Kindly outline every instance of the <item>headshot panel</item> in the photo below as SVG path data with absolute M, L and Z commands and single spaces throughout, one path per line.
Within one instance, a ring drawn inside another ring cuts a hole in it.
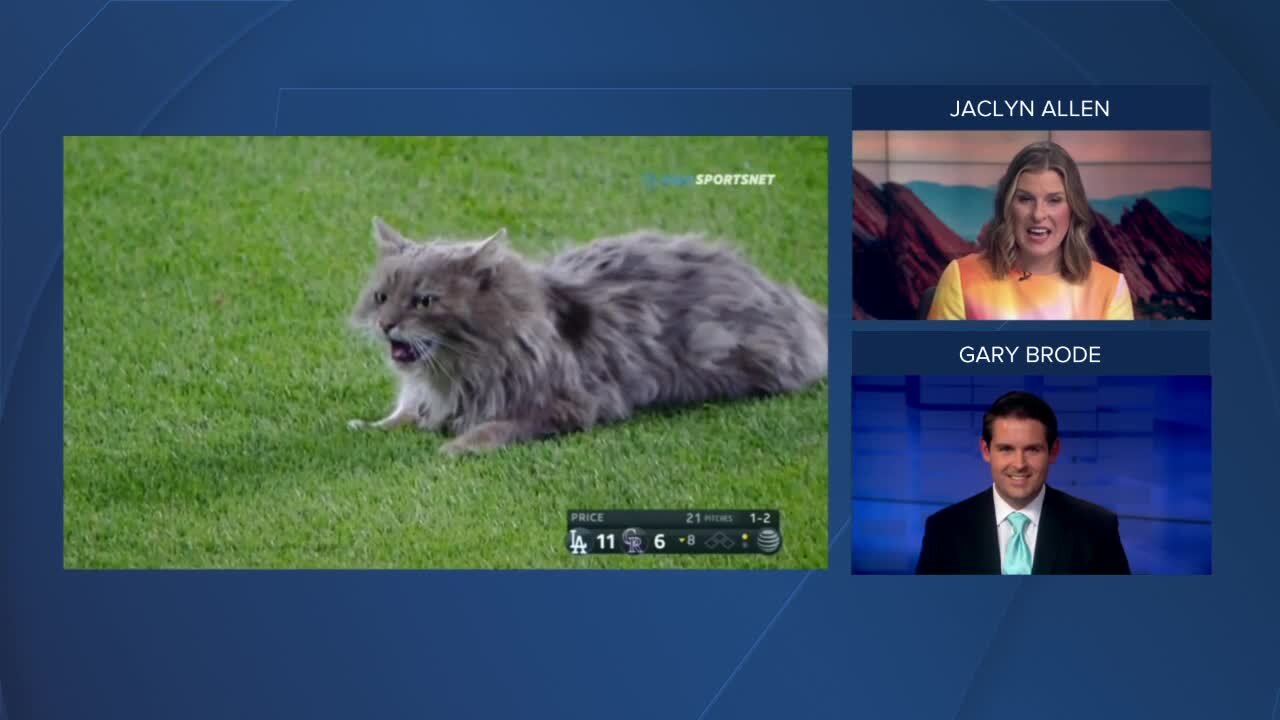
M 897 377 L 854 377 L 853 410 L 853 569 L 854 573 L 987 574 L 1208 574 L 1211 570 L 1211 505 L 1210 382 L 1207 376 L 1072 377 Z
M 853 136 L 854 319 L 1049 320 L 1209 319 L 1211 292 L 1210 134 L 1206 131 L 1149 132 L 1139 131 L 856 131 Z

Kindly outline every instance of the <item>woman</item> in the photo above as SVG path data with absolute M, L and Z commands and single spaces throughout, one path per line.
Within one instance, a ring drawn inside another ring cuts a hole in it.
M 1095 261 L 1087 240 L 1093 219 L 1076 163 L 1062 147 L 1049 141 L 1034 143 L 1022 149 L 1012 160 L 997 187 L 993 218 L 980 242 L 981 251 L 952 261 L 943 271 L 928 315 L 928 319 L 1013 320 L 1030 319 L 1067 320 L 1133 319 L 1132 300 L 1123 275 Z

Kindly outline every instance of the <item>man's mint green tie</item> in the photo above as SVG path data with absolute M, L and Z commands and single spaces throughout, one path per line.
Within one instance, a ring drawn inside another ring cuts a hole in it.
M 1013 528 L 1014 533 L 1006 548 L 1003 574 L 1008 575 L 1030 575 L 1032 568 L 1032 558 L 1030 550 L 1023 536 L 1023 532 L 1029 520 L 1027 516 L 1019 512 L 1013 512 L 1007 517 Z

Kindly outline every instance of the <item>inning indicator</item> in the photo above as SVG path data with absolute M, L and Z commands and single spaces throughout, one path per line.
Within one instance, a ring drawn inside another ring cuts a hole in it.
M 782 544 L 779 510 L 774 509 L 760 510 L 686 510 L 674 511 L 576 510 L 568 512 L 568 534 L 565 547 L 574 555 L 604 554 L 682 554 L 705 553 L 736 554 L 774 554 L 780 551 Z

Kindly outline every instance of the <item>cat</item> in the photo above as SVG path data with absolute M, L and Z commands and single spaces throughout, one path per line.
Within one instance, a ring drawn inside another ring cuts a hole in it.
M 389 361 L 401 385 L 391 414 L 377 421 L 351 420 L 349 428 L 392 428 L 410 423 L 455 436 L 440 448 L 446 454 L 475 453 L 627 419 L 637 409 L 796 391 L 826 377 L 828 360 L 827 311 L 791 287 L 775 284 L 730 248 L 705 242 L 699 235 L 669 235 L 647 230 L 599 240 L 561 253 L 542 265 L 525 259 L 507 246 L 505 228 L 479 242 L 412 241 L 375 216 L 372 230 L 379 255 L 368 284 L 360 295 L 350 320 L 387 344 Z

